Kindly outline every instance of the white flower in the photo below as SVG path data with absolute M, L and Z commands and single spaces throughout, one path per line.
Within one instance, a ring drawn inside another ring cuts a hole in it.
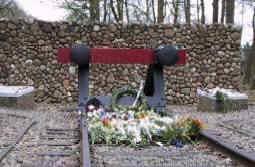
M 98 114 L 96 112 L 92 112 L 92 113 L 94 117 L 98 117 Z
M 160 142 L 154 142 L 161 147 L 164 145 Z
M 160 119 L 161 121 L 167 124 L 171 124 L 175 121 L 171 118 L 169 117 L 164 117 Z
M 144 119 L 140 121 L 139 126 L 140 132 L 142 129 L 143 132 L 147 134 L 147 135 L 151 140 L 152 136 L 150 132 L 150 130 L 152 126 L 152 125 L 149 121 L 148 119 Z
M 90 105 L 89 104 L 88 109 L 91 110 L 95 109 L 95 106 L 94 105 Z
M 123 125 L 122 121 L 117 121 L 116 126 L 117 130 L 123 135 L 126 135 L 126 132 Z
M 88 117 L 93 117 L 93 113 L 91 112 L 89 112 L 87 113 Z
M 127 125 L 127 133 L 132 136 L 134 137 L 134 143 L 137 143 L 141 141 L 142 140 L 141 133 L 141 128 L 137 126 L 138 125 L 134 122 L 129 122 L 131 123 Z
M 175 115 L 174 118 L 175 122 L 176 121 L 179 119 L 179 115 Z
M 141 129 L 140 128 L 136 126 L 134 130 L 134 138 L 135 136 L 134 140 L 135 138 L 135 143 L 141 142 L 142 138 L 141 137 Z
M 117 120 L 116 119 L 112 119 L 111 121 L 111 125 L 114 127 L 117 127 Z

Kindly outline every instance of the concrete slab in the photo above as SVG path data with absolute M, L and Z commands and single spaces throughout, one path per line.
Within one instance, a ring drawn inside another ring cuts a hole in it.
M 7 107 L 12 107 L 22 109 L 32 109 L 35 107 L 34 94 L 34 87 L 30 86 L 0 86 L 0 106 Z
M 224 103 L 220 102 L 221 103 L 217 102 L 215 97 L 205 96 L 200 96 L 198 99 L 198 103 L 197 107 L 199 111 L 214 111 L 218 112 L 222 111 L 226 112 L 227 111 L 234 111 L 247 110 L 248 108 L 248 96 L 247 98 L 243 97 L 237 98 L 239 97 L 229 98 L 228 97 L 228 101 Z

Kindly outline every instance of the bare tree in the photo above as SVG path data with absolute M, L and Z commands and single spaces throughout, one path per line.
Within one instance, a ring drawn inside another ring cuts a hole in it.
M 19 17 L 28 17 L 22 9 L 20 9 L 14 0 L 0 0 L 0 18 L 3 17 L 11 18 L 11 19 Z
M 89 0 L 89 3 L 90 7 L 89 5 L 90 18 L 90 22 L 99 22 L 100 20 L 100 0 Z
M 222 0 L 222 4 L 221 8 L 222 6 L 221 11 L 221 24 L 224 24 L 225 12 L 226 14 L 225 10 L 226 12 L 225 6 L 226 4 L 226 0 Z
M 128 24 L 130 22 L 129 11 L 128 0 L 124 0 L 125 6 L 126 16 Z
M 164 19 L 164 0 L 158 0 L 158 20 L 157 18 L 158 23 L 163 23 Z
M 104 13 L 103 18 L 103 23 L 106 23 L 107 16 L 108 14 L 108 10 L 107 5 L 108 7 L 107 2 L 107 0 L 104 0 L 103 5 L 103 9 Z
M 200 5 L 199 0 L 197 0 L 197 5 L 196 3 L 197 11 L 197 22 L 200 23 Z
M 213 23 L 218 23 L 218 14 L 219 8 L 218 10 L 219 4 L 218 6 L 219 0 L 213 0 L 213 5 L 212 3 L 213 7 Z
M 185 19 L 187 24 L 190 24 L 190 11 L 191 13 L 190 8 L 190 0 L 184 0 L 185 15 Z
M 123 22 L 123 10 L 124 0 L 116 0 L 116 6 L 113 0 L 110 0 L 110 4 L 111 10 L 112 12 L 116 22 Z
M 179 9 L 180 0 L 172 0 L 173 11 L 174 19 L 174 24 L 177 24 L 178 23 Z
M 67 19 L 72 21 L 83 22 L 88 22 L 90 20 L 89 17 L 90 13 L 88 4 L 89 4 L 87 0 L 82 1 L 78 0 L 65 0 L 63 6 L 61 6 L 69 11 L 68 19 L 67 17 Z
M 204 24 L 205 24 L 205 11 L 204 0 L 201 0 L 201 23 Z
M 119 18 L 120 19 L 117 12 L 115 7 L 114 4 L 113 0 L 110 0 L 110 5 L 112 13 L 115 19 L 115 21 L 119 22 Z
M 12 15 L 14 15 L 14 13 L 11 7 L 14 1 L 12 0 L 1 0 L 0 3 L 0 12 L 1 16 Z
M 234 24 L 234 16 L 235 4 L 235 0 L 227 0 L 226 3 L 226 23 Z
M 146 0 L 146 21 L 148 24 L 149 21 L 150 15 L 149 11 L 150 13 L 150 5 L 148 4 L 150 4 L 149 0 Z
M 153 0 L 151 0 L 152 5 L 152 9 L 153 19 L 153 23 L 156 23 L 156 19 L 155 8 L 155 1 Z
M 124 0 L 117 0 L 117 9 L 119 17 L 119 21 L 121 21 L 122 23 L 123 19 L 124 14 L 122 13 L 124 13 L 123 10 Z
M 255 7 L 254 5 L 254 10 L 252 23 L 253 27 L 253 48 L 255 48 Z

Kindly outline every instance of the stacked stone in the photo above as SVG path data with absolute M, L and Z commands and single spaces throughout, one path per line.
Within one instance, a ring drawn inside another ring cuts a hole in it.
M 61 47 L 70 47 L 74 42 L 79 41 L 92 47 L 141 48 L 155 48 L 160 45 L 165 44 L 181 44 L 186 48 L 189 58 L 187 65 L 178 67 L 168 67 L 164 68 L 166 84 L 166 92 L 169 103 L 186 104 L 196 102 L 196 91 L 197 87 L 206 87 L 211 88 L 217 86 L 238 89 L 240 77 L 240 60 L 239 51 L 241 34 L 240 29 L 232 26 L 216 25 L 194 25 L 190 26 L 184 25 L 149 25 L 118 25 L 114 24 L 106 25 L 99 24 L 93 25 L 79 25 L 75 23 L 61 22 L 55 22 L 51 23 L 34 20 L 25 21 L 21 20 L 12 21 L 8 20 L 0 20 L 0 84 L 9 85 L 30 85 L 37 88 L 36 97 L 36 102 L 72 102 L 77 100 L 77 69 L 75 74 L 70 73 L 70 65 L 62 65 L 57 62 L 56 57 L 57 49 Z M 91 65 L 90 86 L 91 95 L 110 94 L 113 90 L 126 85 L 138 86 L 141 78 L 145 78 L 147 66 L 142 65 L 96 65 Z

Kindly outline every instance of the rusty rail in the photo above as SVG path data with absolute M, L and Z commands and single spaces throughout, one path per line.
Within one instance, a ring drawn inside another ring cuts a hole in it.
M 81 139 L 81 165 L 82 163 L 81 167 L 91 167 L 90 154 L 89 144 L 88 135 L 88 131 L 87 118 L 86 120 L 87 116 L 83 108 L 82 110 L 79 111 L 81 111 L 80 118 L 80 123 Z
M 253 163 L 255 163 L 255 153 L 249 153 L 242 150 L 239 150 L 234 147 L 235 146 L 225 142 L 219 138 L 217 137 L 219 136 L 215 135 L 215 132 L 213 131 L 207 130 L 203 130 L 200 134 L 214 143 L 227 150 L 240 157 L 249 161 Z
M 8 147 L 6 151 L 2 154 L 0 158 L 0 162 L 2 162 L 3 159 L 11 152 L 22 139 L 27 132 L 28 132 L 31 127 L 37 123 L 38 122 L 34 121 L 30 123 L 20 134 L 16 140 L 15 143 L 14 143 Z

